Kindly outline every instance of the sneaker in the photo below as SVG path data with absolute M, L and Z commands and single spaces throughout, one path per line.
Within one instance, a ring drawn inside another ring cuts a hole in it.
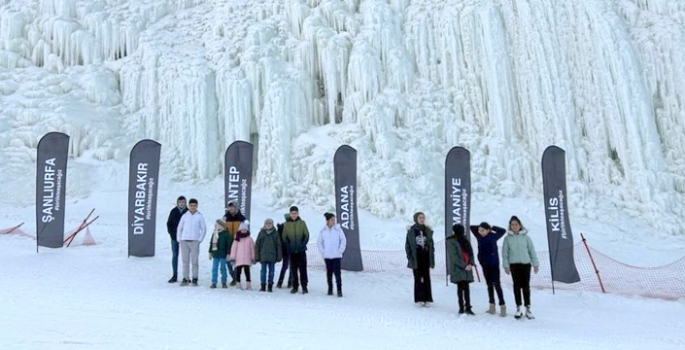
M 194 279 L 192 279 L 192 285 L 194 286 L 198 286 L 198 279 L 196 278 Z
M 526 318 L 531 319 L 535 319 L 535 318 L 532 313 L 530 309 L 530 306 L 528 306 L 527 305 L 525 314 Z
M 228 288 L 228 286 L 226 282 L 223 282 L 222 285 L 223 290 L 224 289 Z
M 217 287 L 216 283 L 212 283 L 210 286 L 211 290 L 212 289 L 218 288 Z
M 173 283 L 177 282 L 177 275 L 176 277 L 175 275 L 171 277 L 168 281 L 168 283 Z
M 186 286 L 190 284 L 190 280 L 184 278 L 180 284 L 180 286 Z
M 521 312 L 520 306 L 517 306 L 517 309 L 515 315 L 514 314 L 515 319 L 520 319 L 523 315 L 522 310 Z

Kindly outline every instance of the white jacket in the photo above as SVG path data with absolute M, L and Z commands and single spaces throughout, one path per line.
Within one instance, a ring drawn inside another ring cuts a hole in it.
M 204 217 L 200 211 L 196 211 L 194 215 L 188 210 L 182 217 L 179 223 L 177 231 L 177 241 L 197 241 L 202 242 L 206 234 L 206 225 Z
M 321 229 L 317 242 L 318 248 L 320 253 L 324 259 L 331 259 L 342 258 L 347 243 L 345 235 L 341 227 L 337 224 L 330 228 L 326 225 Z

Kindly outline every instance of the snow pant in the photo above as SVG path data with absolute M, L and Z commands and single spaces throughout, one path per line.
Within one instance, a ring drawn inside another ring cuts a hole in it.
M 173 276 L 176 277 L 178 276 L 178 267 L 179 249 L 179 245 L 178 241 L 174 240 L 171 240 L 172 260 L 171 265 L 172 263 L 172 268 Z
M 221 258 L 213 258 L 212 273 L 211 277 L 212 281 L 210 281 L 214 284 L 216 284 L 218 279 L 218 273 L 220 268 L 221 272 L 221 282 L 226 284 L 227 280 L 227 265 L 225 257 Z
M 497 297 L 499 301 L 499 305 L 505 305 L 502 288 L 500 282 L 500 271 L 499 266 L 483 266 L 483 271 L 485 280 L 486 280 L 489 299 L 489 304 L 495 304 L 495 298 L 494 294 L 497 293 Z
M 432 295 L 430 275 L 430 263 L 428 254 L 424 256 L 420 255 L 417 258 L 417 268 L 413 269 L 414 281 L 414 299 L 415 303 L 422 302 L 433 302 Z
M 285 253 L 283 256 L 282 264 L 279 277 L 279 283 L 283 283 L 286 273 L 288 270 L 290 263 L 290 258 L 289 254 Z M 288 284 L 292 283 L 292 277 L 289 273 L 288 276 Z
M 523 300 L 526 307 L 530 306 L 530 286 L 529 286 L 531 271 L 531 264 L 510 264 L 510 271 L 512 276 L 515 299 L 517 307 L 522 305 L 521 300 L 521 292 L 523 295 Z
M 261 264 L 261 273 L 260 275 L 261 279 L 261 283 L 262 285 L 267 284 L 267 269 L 268 271 L 268 283 L 269 285 L 273 285 L 274 281 L 275 262 L 264 262 L 262 263 Z
M 290 258 L 290 266 L 292 281 L 292 285 L 294 289 L 298 289 L 301 284 L 303 288 L 306 288 L 308 283 L 307 267 L 307 263 L 306 252 L 300 252 L 298 253 L 291 253 Z
M 198 263 L 199 251 L 199 241 L 179 241 L 181 255 L 182 259 L 183 269 L 183 279 L 189 279 L 190 265 L 192 265 L 192 279 L 198 279 L 199 261 Z
M 236 279 L 236 274 L 234 265 L 233 261 L 229 260 L 226 261 L 227 267 L 228 273 L 229 273 L 232 279 L 232 281 L 235 281 Z
M 469 282 L 465 281 L 461 281 L 457 283 L 458 303 L 460 311 L 469 310 L 471 309 L 470 296 Z
M 246 282 L 251 282 L 250 266 L 248 265 L 244 265 L 242 266 L 238 266 L 236 269 L 236 278 L 238 283 L 242 282 L 241 281 L 241 276 L 243 270 L 245 272 Z
M 328 291 L 332 291 L 332 285 L 333 275 L 335 275 L 336 285 L 337 291 L 341 291 L 341 258 L 337 258 L 333 259 L 324 259 L 326 267 Z

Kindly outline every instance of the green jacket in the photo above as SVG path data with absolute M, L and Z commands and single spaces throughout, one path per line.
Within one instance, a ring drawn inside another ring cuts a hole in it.
M 255 246 L 255 261 L 263 263 L 271 263 L 280 262 L 282 259 L 281 241 L 276 228 L 272 228 L 269 232 L 264 229 L 261 229 L 258 235 Z
M 305 252 L 307 249 L 307 245 L 309 241 L 309 232 L 305 221 L 298 217 L 296 220 L 289 219 L 284 223 L 283 230 L 283 237 L 284 243 L 287 247 L 290 254 Z
M 455 235 L 452 235 L 445 240 L 447 256 L 448 254 L 450 264 L 449 269 L 450 279 L 451 283 L 456 283 L 465 281 L 470 282 L 474 282 L 473 269 L 467 272 L 465 269 L 467 265 L 464 261 L 462 253 L 462 247 Z M 474 269 L 474 260 L 472 247 L 468 241 L 465 241 L 466 244 L 465 249 L 469 257 L 468 262 Z
M 219 232 L 216 247 L 216 249 L 212 249 L 214 248 L 212 244 L 213 236 L 210 238 L 209 247 L 209 252 L 212 253 L 213 258 L 226 258 L 226 256 L 230 254 L 231 248 L 233 241 L 233 236 L 226 230 L 222 230 L 224 231 Z
M 407 267 L 413 269 L 417 269 L 418 265 L 416 257 L 417 257 L 417 250 L 418 246 L 416 240 L 416 236 L 415 231 L 418 231 L 420 229 L 415 225 L 410 227 L 409 227 L 406 235 L 405 248 L 406 255 L 408 262 Z M 434 268 L 435 263 L 434 258 L 434 251 L 433 232 L 430 227 L 426 226 L 426 230 L 425 234 L 426 236 L 425 249 L 428 250 L 430 258 L 430 268 Z
M 511 264 L 531 264 L 536 267 L 539 266 L 539 262 L 532 239 L 527 234 L 527 230 L 523 227 L 519 233 L 515 233 L 510 230 L 507 231 L 507 235 L 504 239 L 502 249 L 502 264 L 503 268 L 508 269 Z

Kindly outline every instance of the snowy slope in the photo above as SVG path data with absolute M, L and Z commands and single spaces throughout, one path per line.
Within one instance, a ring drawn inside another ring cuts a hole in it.
M 450 146 L 461 145 L 472 150 L 474 190 L 486 197 L 541 206 L 540 156 L 547 145 L 556 144 L 567 150 L 573 218 L 600 222 L 626 234 L 652 237 L 659 233 L 682 233 L 684 177 L 685 74 L 680 68 L 685 56 L 685 5 L 679 0 L 607 0 L 603 1 L 499 0 L 364 0 L 208 1 L 190 0 L 0 0 L 0 128 L 0 157 L 2 164 L 3 202 L 27 197 L 26 174 L 32 173 L 37 141 L 46 131 L 59 130 L 72 135 L 72 156 L 98 161 L 112 159 L 124 161 L 132 144 L 145 136 L 163 143 L 165 168 L 179 180 L 213 180 L 221 173 L 221 153 L 232 140 L 250 140 L 258 146 L 257 184 L 271 192 L 270 206 L 304 202 L 320 210 L 329 205 L 332 185 L 332 155 L 337 146 L 346 142 L 359 149 L 360 175 L 359 205 L 376 217 L 404 218 L 421 209 L 441 225 L 443 159 Z M 82 185 L 68 187 L 70 197 L 89 191 Z M 542 210 L 530 219 L 541 223 Z

